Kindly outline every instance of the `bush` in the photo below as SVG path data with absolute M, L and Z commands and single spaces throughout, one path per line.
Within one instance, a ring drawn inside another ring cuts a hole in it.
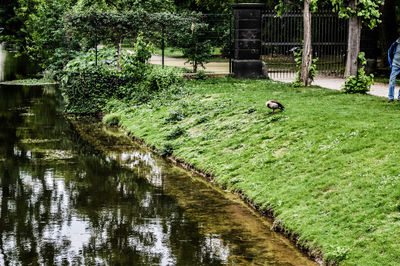
M 84 52 L 79 53 L 75 58 L 69 61 L 63 70 L 70 72 L 75 72 L 87 69 L 89 67 L 94 67 L 96 64 L 96 57 L 94 49 Z M 98 50 L 97 59 L 97 63 L 99 67 L 102 67 L 107 69 L 111 69 L 115 68 L 117 60 L 116 53 L 116 49 L 107 48 L 103 48 Z
M 137 39 L 136 43 L 134 45 L 133 52 L 126 52 L 122 53 L 122 57 L 121 66 L 122 72 L 130 78 L 132 82 L 132 87 L 139 83 L 144 81 L 148 75 L 150 68 L 147 62 L 151 57 L 152 55 L 153 48 L 151 44 L 147 43 L 143 40 L 143 36 L 140 34 Z
M 361 52 L 358 57 L 359 62 L 362 67 L 360 68 L 359 69 L 356 76 L 351 76 L 347 79 L 345 84 L 343 88 L 343 92 L 348 93 L 359 93 L 364 94 L 368 92 L 369 92 L 371 85 L 374 84 L 373 78 L 374 78 L 373 74 L 367 75 L 366 76 L 365 68 L 366 64 L 365 53 Z
M 183 80 L 182 76 L 182 72 L 178 69 L 176 68 L 172 68 L 168 67 L 164 69 L 156 66 L 154 67 L 153 67 L 151 72 L 148 78 L 148 88 L 152 91 L 158 91 L 167 89 L 172 86 L 181 84 Z
M 204 80 L 208 79 L 208 77 L 205 71 L 203 70 L 199 70 L 201 71 L 198 71 L 196 75 L 194 77 L 195 80 Z
M 107 101 L 114 97 L 121 97 L 122 95 L 118 90 L 129 82 L 129 78 L 119 72 L 106 70 L 102 68 L 89 67 L 79 72 L 65 72 L 62 81 L 62 92 L 67 104 L 66 107 L 66 111 L 70 113 L 77 113 L 92 114 L 101 112 Z
M 103 122 L 106 124 L 112 126 L 118 126 L 120 122 L 121 117 L 120 114 L 119 114 L 111 113 L 113 114 L 109 114 L 105 116 L 104 115 Z
M 95 67 L 95 59 L 93 51 L 90 51 L 86 54 L 81 54 L 76 58 L 70 61 L 64 69 L 61 81 L 62 85 L 63 95 L 66 101 L 66 111 L 70 113 L 78 113 L 91 114 L 101 112 L 106 106 L 107 102 L 113 100 L 121 100 L 127 103 L 133 101 L 137 104 L 146 103 L 155 96 L 155 92 L 166 90 L 183 81 L 180 70 L 176 68 L 162 68 L 149 65 L 147 61 L 151 56 L 151 45 L 145 43 L 140 35 L 134 47 L 134 53 L 122 53 L 121 67 L 122 71 L 117 71 L 117 64 L 116 51 L 113 49 L 102 49 L 98 56 L 98 65 Z

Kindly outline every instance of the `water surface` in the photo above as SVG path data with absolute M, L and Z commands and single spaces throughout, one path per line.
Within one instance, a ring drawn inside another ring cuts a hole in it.
M 3 49 L 3 45 L 0 42 L 0 82 L 4 81 L 8 81 L 27 78 L 31 78 L 35 76 L 35 74 L 41 69 L 36 65 L 31 63 L 26 55 L 17 55 L 16 53 L 8 52 Z
M 66 118 L 62 113 L 62 100 L 56 87 L 0 86 L 0 265 L 251 265 L 308 265 L 313 264 L 281 236 L 270 231 L 270 224 L 241 203 L 230 194 L 215 189 L 210 183 L 168 163 L 132 141 L 119 131 L 102 125 L 94 119 L 79 119 Z

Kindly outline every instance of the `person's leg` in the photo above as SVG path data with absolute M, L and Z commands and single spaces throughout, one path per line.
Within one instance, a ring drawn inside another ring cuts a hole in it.
M 393 66 L 392 69 L 390 76 L 389 85 L 389 94 L 388 96 L 389 100 L 393 100 L 394 98 L 394 90 L 395 88 L 396 78 L 400 71 L 400 68 L 396 66 Z
M 400 67 L 396 67 L 395 73 L 394 73 L 396 77 L 400 74 Z M 400 89 L 399 87 L 399 91 L 398 98 L 397 98 L 400 102 Z M 395 81 L 394 83 L 394 88 L 395 86 Z M 395 79 L 396 81 L 396 78 Z

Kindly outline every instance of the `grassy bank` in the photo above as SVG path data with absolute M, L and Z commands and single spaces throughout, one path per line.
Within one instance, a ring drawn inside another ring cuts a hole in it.
M 16 80 L 0 82 L 0 85 L 13 85 L 30 86 L 38 86 L 51 85 L 55 85 L 58 83 L 53 80 L 47 79 L 24 79 L 20 80 Z
M 263 209 L 273 209 L 277 225 L 281 224 L 301 236 L 299 241 L 313 247 L 320 247 L 326 260 L 347 264 L 370 265 L 394 265 L 400 261 L 400 165 L 398 161 L 400 150 L 397 146 L 397 141 L 400 137 L 400 103 L 386 104 L 383 99 L 367 95 L 346 95 L 336 91 L 318 88 L 294 88 L 289 85 L 268 81 L 239 81 L 225 79 L 205 81 L 192 81 L 187 83 L 183 92 L 162 96 L 143 106 L 125 106 L 114 102 L 109 109 L 114 114 L 104 117 L 109 121 L 118 121 L 128 131 L 165 154 L 173 153 L 175 157 L 183 159 L 197 168 L 211 173 L 216 177 L 216 182 L 233 190 L 239 191 Z M 284 112 L 271 115 L 264 104 L 269 98 L 281 101 L 287 107 Z

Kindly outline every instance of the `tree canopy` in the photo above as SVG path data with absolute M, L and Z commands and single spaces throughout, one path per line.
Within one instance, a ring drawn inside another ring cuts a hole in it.
M 359 1 L 354 0 L 348 1 L 350 0 L 332 0 L 332 4 L 335 11 L 337 11 L 340 17 L 348 19 L 354 15 L 362 19 L 363 23 L 372 29 L 377 26 L 377 24 L 381 22 L 380 17 L 381 16 L 379 8 L 384 4 L 384 0 L 357 0 Z M 355 3 L 356 8 L 354 9 L 350 7 L 351 2 Z

